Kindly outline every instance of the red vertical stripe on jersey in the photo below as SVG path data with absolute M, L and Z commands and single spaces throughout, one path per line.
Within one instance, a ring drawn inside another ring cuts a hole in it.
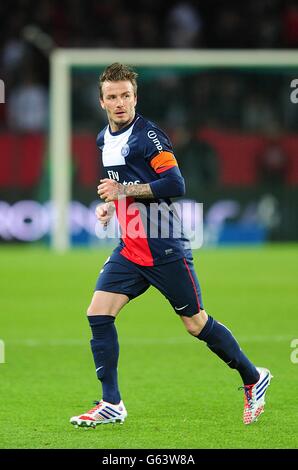
M 117 216 L 121 228 L 122 234 L 121 238 L 126 246 L 121 250 L 121 254 L 132 262 L 145 266 L 153 266 L 153 259 L 146 233 L 142 220 L 140 212 L 132 197 L 127 197 L 114 202 Z
M 196 297 L 198 308 L 198 312 L 200 312 L 200 304 L 196 287 L 194 280 L 188 265 L 186 260 L 187 259 L 183 258 L 184 263 L 188 271 L 191 281 L 192 282 Z

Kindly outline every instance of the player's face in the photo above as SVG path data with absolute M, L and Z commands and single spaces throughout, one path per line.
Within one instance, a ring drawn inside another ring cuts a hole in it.
M 115 82 L 105 81 L 102 85 L 102 93 L 103 97 L 100 100 L 101 107 L 106 111 L 112 132 L 117 131 L 126 126 L 134 119 L 135 113 L 135 108 L 137 100 L 134 91 L 132 83 L 129 81 L 119 81 Z

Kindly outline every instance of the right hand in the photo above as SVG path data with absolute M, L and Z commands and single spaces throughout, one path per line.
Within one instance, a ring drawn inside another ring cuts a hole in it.
M 108 227 L 107 226 L 114 213 L 115 208 L 114 204 L 108 203 L 104 203 L 106 204 L 101 204 L 97 206 L 95 211 L 96 215 L 97 218 L 104 227 Z

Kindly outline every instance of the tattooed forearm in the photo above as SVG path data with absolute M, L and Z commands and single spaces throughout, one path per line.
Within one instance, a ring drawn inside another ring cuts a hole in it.
M 112 202 L 108 202 L 106 203 L 108 207 L 107 206 L 107 210 L 110 212 L 113 212 L 115 210 L 115 206 L 114 201 L 110 201 Z
M 150 185 L 151 184 L 136 184 L 134 185 L 122 185 L 122 190 L 124 195 L 129 197 L 129 196 L 133 197 L 142 198 L 154 198 Z

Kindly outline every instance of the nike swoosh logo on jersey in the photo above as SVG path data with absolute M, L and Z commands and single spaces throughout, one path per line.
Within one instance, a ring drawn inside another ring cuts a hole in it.
M 188 306 L 189 304 L 184 305 L 186 306 L 180 307 L 175 307 L 177 306 L 173 307 L 176 308 L 174 309 L 179 311 L 182 310 Z

